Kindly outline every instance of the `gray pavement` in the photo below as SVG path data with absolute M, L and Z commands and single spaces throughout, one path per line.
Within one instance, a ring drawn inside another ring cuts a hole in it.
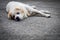
M 1 4 L 0 7 L 0 40 L 60 40 L 60 2 L 50 2 L 36 1 L 29 1 L 25 2 L 25 1 L 23 2 L 31 5 L 36 5 L 38 10 L 47 10 L 51 12 L 51 18 L 40 17 L 34 16 L 28 18 L 24 20 L 17 22 L 13 20 L 9 20 L 7 17 L 7 14 L 5 10 L 5 7 L 8 2 L 9 1 L 5 1 L 0 3 Z

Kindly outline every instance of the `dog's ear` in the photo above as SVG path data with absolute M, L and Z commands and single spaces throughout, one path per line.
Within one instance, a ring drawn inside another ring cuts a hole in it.
M 21 12 L 24 13 L 25 10 L 21 8 Z
M 20 11 L 22 13 L 24 13 L 24 9 L 22 7 L 20 8 L 21 7 L 16 7 L 15 10 Z
M 22 10 L 20 8 L 16 7 L 15 10 Z
M 10 11 L 8 13 L 8 19 L 11 19 L 12 15 Z

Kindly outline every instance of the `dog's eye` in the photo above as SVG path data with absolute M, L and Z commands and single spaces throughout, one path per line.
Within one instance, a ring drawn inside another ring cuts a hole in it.
M 18 14 L 19 14 L 19 12 L 15 13 Z
M 12 16 L 15 17 L 15 15 Z

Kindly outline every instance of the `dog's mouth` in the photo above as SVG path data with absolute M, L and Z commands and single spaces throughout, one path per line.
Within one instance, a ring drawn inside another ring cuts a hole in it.
M 20 21 L 23 19 L 18 16 L 12 15 L 11 18 L 11 20 Z
M 16 17 L 16 19 L 14 14 L 11 19 L 16 21 L 20 21 L 21 19 L 18 17 Z

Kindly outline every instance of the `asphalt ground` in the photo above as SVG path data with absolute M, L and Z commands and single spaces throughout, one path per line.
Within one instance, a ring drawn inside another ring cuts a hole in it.
M 28 18 L 21 21 L 17 22 L 13 20 L 9 20 L 7 17 L 7 14 L 5 10 L 6 4 L 9 2 L 7 1 L 2 2 L 4 1 L 0 2 L 0 40 L 60 40 L 60 2 L 50 2 L 36 1 L 24 1 L 24 3 L 31 5 L 36 5 L 38 10 L 47 10 L 51 12 L 51 18 L 39 17 L 35 16 L 29 17 Z

